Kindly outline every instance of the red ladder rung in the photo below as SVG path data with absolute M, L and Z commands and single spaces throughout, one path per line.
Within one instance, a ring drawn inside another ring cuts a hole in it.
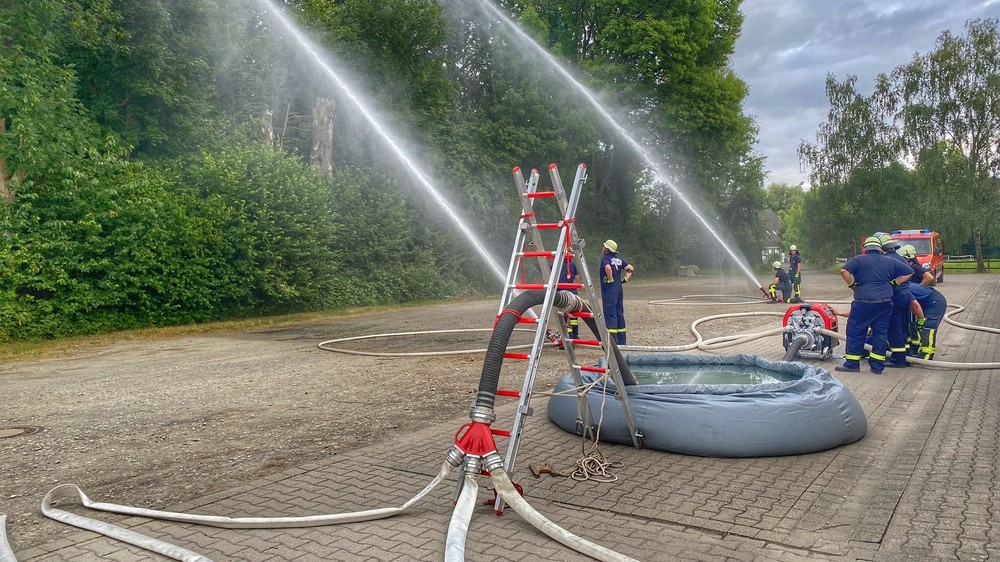
M 529 251 L 527 252 L 523 252 L 521 256 L 528 257 L 546 257 L 551 259 L 555 258 L 555 251 Z
M 535 318 L 528 318 L 522 317 L 518 319 L 518 323 L 523 324 L 537 324 L 539 319 Z
M 558 223 L 538 223 L 534 226 L 539 229 L 557 229 L 562 228 L 563 224 L 562 222 Z
M 591 312 L 584 311 L 580 312 L 566 313 L 575 318 L 580 318 L 584 319 L 593 317 L 593 313 Z
M 544 284 L 519 283 L 521 284 L 515 284 L 514 288 L 521 290 L 539 290 L 546 289 L 548 285 Z
M 557 286 L 558 289 L 581 289 L 584 285 L 581 283 L 558 283 Z
M 598 340 L 594 340 L 574 339 L 573 344 L 577 346 L 585 346 L 600 347 L 602 343 Z
M 505 390 L 499 389 L 496 391 L 496 395 L 501 396 L 513 397 L 517 398 L 520 397 L 520 392 L 515 390 Z
M 513 359 L 526 360 L 530 358 L 529 354 L 523 353 L 517 353 L 507 352 L 502 356 L 507 359 Z
M 553 191 L 545 191 L 541 192 L 534 192 L 526 194 L 529 199 L 551 197 L 555 197 L 556 193 Z
M 599 373 L 606 373 L 607 369 L 603 367 L 591 366 L 579 366 L 580 371 Z
M 504 437 L 509 437 L 511 436 L 511 432 L 507 430 L 502 430 L 491 428 L 490 430 L 492 435 L 498 435 Z

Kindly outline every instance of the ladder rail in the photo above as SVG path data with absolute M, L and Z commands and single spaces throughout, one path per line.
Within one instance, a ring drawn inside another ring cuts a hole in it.
M 519 194 L 522 205 L 522 214 L 519 220 L 507 273 L 497 314 L 501 314 L 504 308 L 517 294 L 515 286 L 519 268 L 519 256 L 530 226 L 529 220 L 533 214 L 533 199 L 528 198 L 526 194 L 536 192 L 539 178 L 538 170 L 532 170 L 526 182 L 518 166 L 513 171 L 514 181 Z
M 605 352 L 607 369 L 616 387 L 616 398 L 620 401 L 633 444 L 637 448 L 642 448 L 642 439 L 636 425 L 626 389 L 612 341 L 604 320 L 603 308 L 597 309 L 598 299 L 582 247 L 586 244 L 579 241 L 580 251 L 574 251 L 574 259 L 578 260 L 577 266 L 580 273 L 590 306 L 600 332 L 600 339 Z M 577 174 L 569 200 L 563 210 L 569 229 L 569 236 L 576 246 L 579 239 L 574 218 L 582 191 L 582 182 L 586 180 L 586 168 L 582 163 L 578 168 Z M 563 191 L 561 179 L 553 163 L 550 167 L 551 180 L 557 192 Z M 583 410 L 589 414 L 589 408 Z M 580 387 L 580 380 L 575 383 Z M 579 400 L 587 400 L 585 396 Z

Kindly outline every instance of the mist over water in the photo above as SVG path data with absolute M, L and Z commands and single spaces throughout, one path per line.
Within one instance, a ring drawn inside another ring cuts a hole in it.
M 693 216 L 719 244 L 740 268 L 751 280 L 756 288 L 761 284 L 747 265 L 746 260 L 736 254 L 731 245 L 724 240 L 718 231 L 700 211 L 670 177 L 663 162 L 652 154 L 635 139 L 633 135 L 619 123 L 624 120 L 612 116 L 605 107 L 588 88 L 581 83 L 554 57 L 489 0 L 450 0 L 461 4 L 466 8 L 477 8 L 483 13 L 501 21 L 507 27 L 517 40 L 512 42 L 520 48 L 530 50 L 531 54 L 543 60 L 554 69 L 565 82 L 584 98 L 605 123 L 609 125 L 644 162 L 654 175 L 654 180 L 667 186 L 684 205 Z
M 343 96 L 363 118 L 377 138 L 388 148 L 417 184 L 426 191 L 454 224 L 469 243 L 501 281 L 506 281 L 506 270 L 489 254 L 484 245 L 449 204 L 441 192 L 414 161 L 412 155 L 404 149 L 398 135 L 390 131 L 386 124 L 376 116 L 375 109 L 358 97 L 364 93 L 352 86 L 342 65 L 338 65 L 331 54 L 323 51 L 299 29 L 297 25 L 271 0 L 258 0 L 258 5 L 283 26 L 296 46 L 309 56 L 310 60 L 326 79 L 338 89 Z

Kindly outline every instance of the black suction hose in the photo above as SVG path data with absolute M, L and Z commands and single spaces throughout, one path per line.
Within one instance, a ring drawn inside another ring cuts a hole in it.
M 487 349 L 474 408 L 484 408 L 493 409 L 497 391 L 503 359 L 512 333 L 523 313 L 532 307 L 543 303 L 546 291 L 534 290 L 524 292 L 513 299 L 501 313 L 494 326 L 493 333 Z M 587 305 L 574 294 L 560 290 L 555 296 L 553 307 L 564 312 L 578 312 L 587 310 Z M 613 340 L 610 344 L 620 367 L 623 380 L 627 386 L 636 384 L 635 378 L 628 369 L 623 356 Z M 586 323 L 600 342 L 600 331 L 595 320 L 591 317 L 585 319 Z
M 783 361 L 794 361 L 797 355 L 802 346 L 808 343 L 808 337 L 800 335 L 790 342 L 789 346 L 782 360 Z

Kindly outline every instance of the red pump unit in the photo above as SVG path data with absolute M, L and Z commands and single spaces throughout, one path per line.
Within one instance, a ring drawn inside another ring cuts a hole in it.
M 826 359 L 831 358 L 833 349 L 837 344 L 838 340 L 819 331 L 824 330 L 838 332 L 837 312 L 825 303 L 801 303 L 788 308 L 783 318 L 783 325 L 786 329 L 783 338 L 783 343 L 786 353 L 784 360 L 789 361 L 799 356 Z

